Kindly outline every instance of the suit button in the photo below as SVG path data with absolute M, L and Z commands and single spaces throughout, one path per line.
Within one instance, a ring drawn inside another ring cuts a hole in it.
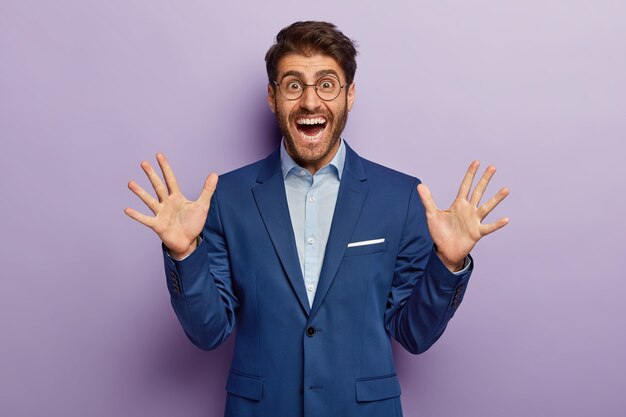
M 307 336 L 312 337 L 316 334 L 316 331 L 314 327 L 308 327 L 306 330 L 306 332 Z

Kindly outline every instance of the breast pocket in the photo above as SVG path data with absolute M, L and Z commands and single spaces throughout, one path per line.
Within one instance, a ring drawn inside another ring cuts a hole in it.
M 349 243 L 346 249 L 344 256 L 349 256 L 371 254 L 386 251 L 388 243 L 386 239 L 381 238 L 365 241 L 361 241 L 353 242 Z

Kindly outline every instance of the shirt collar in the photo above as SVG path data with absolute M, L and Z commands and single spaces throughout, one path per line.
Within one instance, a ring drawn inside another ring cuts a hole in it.
M 284 138 L 283 137 L 280 147 L 280 152 L 281 168 L 284 180 L 293 169 L 301 170 L 304 169 L 298 165 L 286 151 Z M 345 162 L 346 152 L 346 147 L 342 138 L 340 138 L 340 145 L 334 157 L 327 166 L 333 167 L 336 172 L 338 179 L 341 180 L 341 178 Z

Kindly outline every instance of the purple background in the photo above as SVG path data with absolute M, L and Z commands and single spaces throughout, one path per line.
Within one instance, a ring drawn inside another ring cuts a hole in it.
M 469 161 L 475 157 L 499 167 L 489 194 L 506 184 L 513 191 L 494 216 L 509 215 L 511 225 L 481 242 L 474 252 L 477 266 L 465 301 L 440 342 L 417 358 L 395 346 L 406 416 L 624 416 L 626 377 L 624 207 L 626 116 L 626 4 L 621 1 L 494 1 L 318 2 L 100 1 L 5 1 L 0 2 L 1 270 L 0 416 L 222 416 L 224 387 L 233 341 L 214 352 L 201 352 L 186 340 L 169 305 L 157 236 L 123 215 L 123 207 L 144 208 L 125 186 L 130 178 L 148 186 L 138 163 L 160 151 L 167 154 L 187 195 L 195 198 L 208 171 L 225 172 L 262 157 L 275 146 L 277 133 L 265 101 L 266 83 L 263 56 L 279 29 L 297 19 L 332 20 L 360 44 L 355 104 L 344 136 L 361 155 L 424 179 L 441 207 L 448 207 Z

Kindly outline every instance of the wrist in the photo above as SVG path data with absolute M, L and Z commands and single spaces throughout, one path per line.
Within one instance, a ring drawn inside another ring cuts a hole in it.
M 184 259 L 194 252 L 199 245 L 201 240 L 200 235 L 192 241 L 187 249 L 183 251 L 174 251 L 168 248 L 167 249 L 168 255 L 173 259 L 179 261 Z
M 451 272 L 458 272 L 462 270 L 464 265 L 464 264 L 463 260 L 461 263 L 451 264 L 446 264 L 444 263 L 446 266 L 450 271 Z
M 437 255 L 446 268 L 451 272 L 458 272 L 462 270 L 465 264 L 465 258 L 467 257 L 463 257 L 460 261 L 450 260 L 441 254 L 437 248 L 435 246 L 435 251 Z

